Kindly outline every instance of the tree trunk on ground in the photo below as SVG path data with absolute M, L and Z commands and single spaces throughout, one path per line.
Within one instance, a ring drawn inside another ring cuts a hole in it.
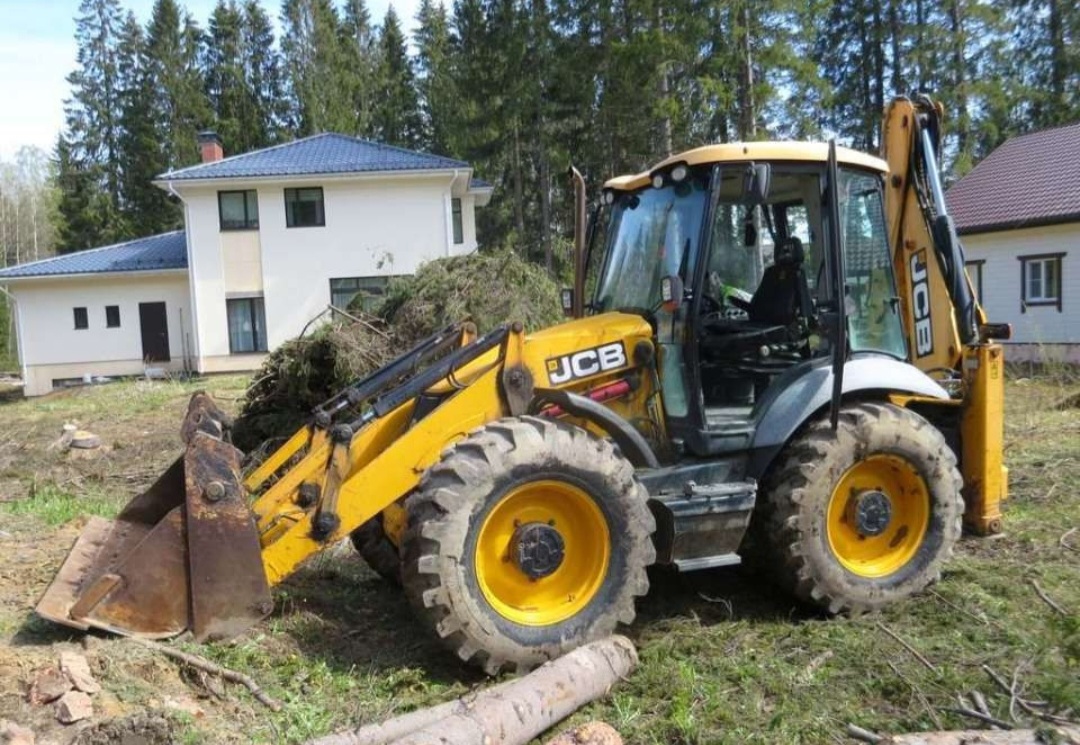
M 607 694 L 612 686 L 631 672 L 637 664 L 636 650 L 629 640 L 621 636 L 613 636 L 586 645 L 544 665 L 528 675 L 499 685 L 491 689 L 431 708 L 410 713 L 383 723 L 331 735 L 311 741 L 307 745 L 482 745 L 496 742 L 506 745 L 523 745 L 586 704 Z

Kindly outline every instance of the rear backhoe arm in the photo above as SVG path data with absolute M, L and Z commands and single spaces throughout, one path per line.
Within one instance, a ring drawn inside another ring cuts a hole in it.
M 993 339 L 1008 339 L 1010 330 L 1006 324 L 988 324 L 983 310 L 978 303 L 965 270 L 963 250 L 945 202 L 939 166 L 941 122 L 944 112 L 941 105 L 922 95 L 914 100 L 899 97 L 889 104 L 884 114 L 882 138 L 884 156 L 890 167 L 886 189 L 886 210 L 900 305 L 911 363 L 954 388 L 960 412 L 938 411 L 958 428 L 967 525 L 981 534 L 1001 531 L 1000 503 L 1007 498 L 1007 470 L 1003 462 L 1004 383 L 1004 348 Z M 940 409 L 943 405 L 926 400 L 916 405 Z

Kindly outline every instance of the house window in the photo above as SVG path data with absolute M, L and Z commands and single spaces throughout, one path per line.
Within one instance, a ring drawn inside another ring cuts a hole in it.
M 73 307 L 74 319 L 74 328 L 77 330 L 84 330 L 89 328 L 88 320 L 88 312 L 86 307 Z
M 986 260 L 972 260 L 965 263 L 965 268 L 975 293 L 976 302 L 983 303 L 983 268 Z
M 1062 294 L 1061 290 L 1063 253 L 1056 253 L 1021 257 L 1021 280 L 1022 296 L 1021 311 L 1026 312 L 1027 308 L 1033 306 L 1055 306 L 1060 313 L 1062 306 Z
M 462 202 L 460 198 L 454 198 L 452 201 L 452 217 L 453 243 L 458 246 L 464 242 L 463 233 Z
M 295 188 L 285 189 L 285 200 L 287 228 L 325 226 L 325 220 L 323 190 L 320 186 L 307 188 Z
M 106 319 L 106 324 L 107 328 L 117 328 L 121 326 L 120 317 L 120 310 L 118 305 L 110 305 L 105 307 Z
M 230 353 L 242 353 L 265 352 L 267 347 L 264 301 L 262 297 L 227 299 L 227 310 Z
M 336 308 L 346 311 L 359 296 L 359 309 L 365 312 L 374 313 L 382 302 L 391 277 L 383 276 L 338 278 L 330 280 L 331 304 Z
M 254 189 L 244 191 L 218 191 L 220 227 L 221 231 L 234 230 L 247 230 L 258 229 L 259 223 L 257 193 Z

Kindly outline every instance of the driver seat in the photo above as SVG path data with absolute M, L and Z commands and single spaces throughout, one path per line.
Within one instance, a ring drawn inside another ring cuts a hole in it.
M 788 237 L 781 241 L 776 248 L 774 263 L 765 270 L 760 283 L 750 301 L 747 312 L 750 322 L 774 326 L 790 326 L 800 317 L 808 321 L 812 316 L 813 311 L 811 297 L 804 267 L 805 254 L 801 241 L 796 237 Z

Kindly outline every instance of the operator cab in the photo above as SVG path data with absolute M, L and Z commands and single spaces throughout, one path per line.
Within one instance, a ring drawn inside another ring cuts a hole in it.
M 883 163 L 852 151 L 837 172 L 843 262 L 830 262 L 830 205 L 825 151 L 816 145 L 754 144 L 702 147 L 648 173 L 607 182 L 603 201 L 608 214 L 594 240 L 595 289 L 590 307 L 593 312 L 625 311 L 643 314 L 654 326 L 658 347 L 658 369 L 669 433 L 691 455 L 710 456 L 752 448 L 756 426 L 772 402 L 806 372 L 829 363 L 833 355 L 830 331 L 838 308 L 847 318 L 846 356 L 873 354 L 906 360 L 906 346 L 899 315 L 883 203 Z M 845 266 L 842 283 L 831 277 L 837 266 Z

